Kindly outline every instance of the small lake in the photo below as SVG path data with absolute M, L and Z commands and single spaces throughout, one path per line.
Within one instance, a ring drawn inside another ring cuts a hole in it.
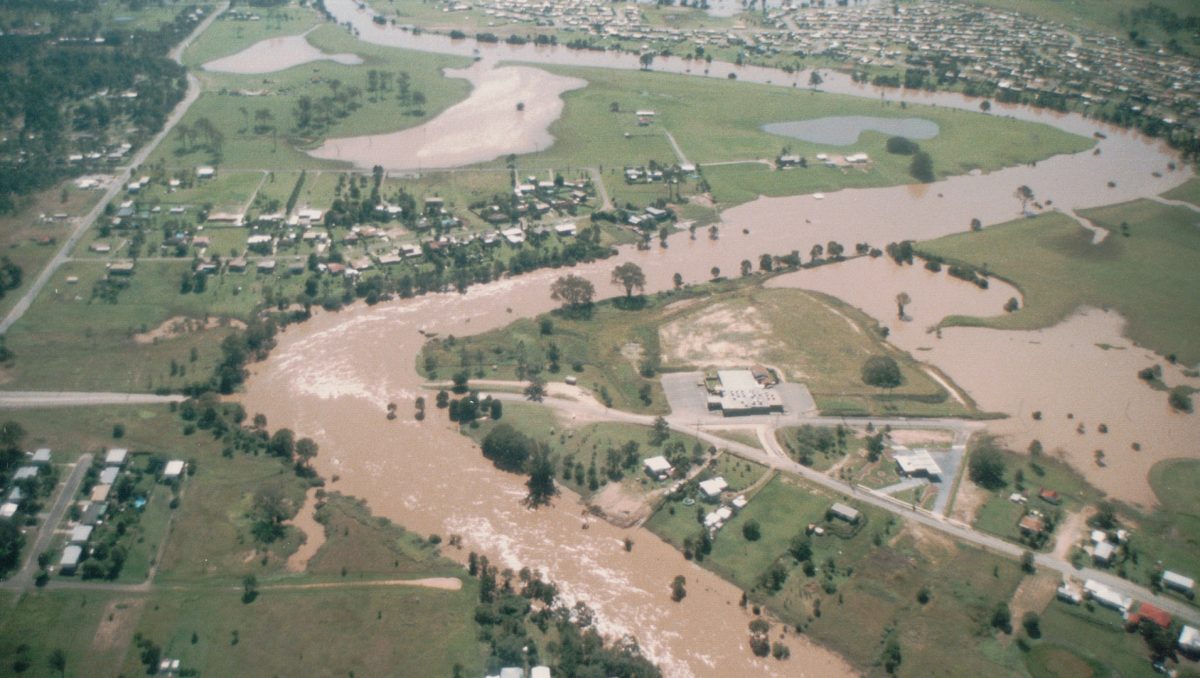
M 911 139 L 922 140 L 934 138 L 939 132 L 939 126 L 931 121 L 919 118 L 886 118 L 866 116 L 838 116 L 807 120 L 765 124 L 762 128 L 764 132 L 799 139 L 807 142 L 828 145 L 845 146 L 857 143 L 863 131 L 873 131 L 892 136 L 903 136 Z

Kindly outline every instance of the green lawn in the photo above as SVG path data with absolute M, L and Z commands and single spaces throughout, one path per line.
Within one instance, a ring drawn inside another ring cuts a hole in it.
M 1116 309 L 1129 321 L 1125 331 L 1132 340 L 1163 355 L 1175 355 L 1189 365 L 1200 360 L 1200 306 L 1193 302 L 1192 290 L 1200 286 L 1200 271 L 1193 265 L 1200 247 L 1200 231 L 1195 228 L 1195 214 L 1189 209 L 1142 200 L 1082 212 L 1083 216 L 1113 232 L 1100 245 L 1091 245 L 1092 234 L 1067 217 L 1056 213 L 1004 224 L 979 232 L 954 235 L 919 245 L 922 251 L 983 267 L 1021 288 L 1026 306 L 1017 312 L 987 319 L 953 316 L 944 321 L 947 325 L 979 325 L 1004 329 L 1032 329 L 1052 326 L 1082 306 Z M 1129 237 L 1122 236 L 1122 224 L 1127 224 Z
M 1159 510 L 1142 512 L 1123 506 L 1120 514 L 1128 514 L 1133 524 L 1133 544 L 1139 552 L 1138 560 L 1129 559 L 1119 564 L 1116 569 L 1138 583 L 1149 586 L 1151 574 L 1159 561 L 1165 568 L 1193 578 L 1200 577 L 1200 570 L 1195 566 L 1200 560 L 1200 517 L 1196 510 L 1200 485 L 1200 461 L 1185 459 L 1173 459 L 1157 463 L 1150 469 L 1149 479 L 1161 506 Z M 1182 595 L 1168 592 L 1170 596 L 1186 601 Z
M 259 14 L 262 20 L 258 21 L 241 20 L 228 13 L 220 17 L 184 51 L 183 64 L 189 67 L 196 67 L 211 60 L 239 52 L 262 40 L 275 37 L 299 34 L 322 23 L 321 17 L 312 9 L 292 6 L 268 8 L 248 6 L 244 10 Z
M 1097 606 L 1090 612 L 1085 606 L 1074 606 L 1054 600 L 1040 616 L 1041 640 L 1027 657 L 1026 666 L 1033 678 L 1063 678 L 1080 675 L 1084 665 L 1093 670 L 1095 676 L 1118 675 L 1125 677 L 1154 676 L 1149 659 L 1149 652 L 1140 635 L 1125 632 L 1120 616 L 1113 611 Z
M 608 422 L 573 426 L 559 418 L 551 408 L 531 403 L 505 402 L 501 420 L 480 422 L 478 426 L 465 428 L 463 432 L 480 442 L 497 424 L 506 423 L 545 446 L 557 468 L 557 480 L 585 498 L 611 482 L 621 482 L 627 487 L 643 493 L 669 486 L 673 480 L 653 481 L 643 471 L 642 462 L 648 458 L 666 454 L 668 449 L 681 444 L 691 459 L 698 444 L 702 451 L 708 448 L 693 437 L 673 433 L 658 445 L 651 445 L 653 430 L 648 426 Z M 635 445 L 636 464 L 624 466 L 624 449 L 631 444 Z M 604 472 L 614 465 L 621 477 L 615 479 Z M 590 487 L 591 467 L 595 467 L 596 489 Z
M 1193 177 L 1181 185 L 1162 194 L 1163 197 L 1174 200 L 1179 200 L 1188 202 L 1194 205 L 1200 206 L 1200 178 Z

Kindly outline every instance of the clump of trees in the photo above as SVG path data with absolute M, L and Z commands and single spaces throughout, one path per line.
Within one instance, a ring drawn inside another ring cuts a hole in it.
M 528 473 L 526 505 L 535 508 L 549 503 L 559 493 L 555 483 L 555 467 L 547 451 L 533 439 L 506 423 L 502 423 L 495 426 L 485 437 L 481 446 L 484 456 L 492 461 L 500 469 L 516 473 Z
M 903 375 L 897 362 L 889 356 L 872 356 L 864 362 L 861 372 L 861 376 L 864 383 L 881 388 L 888 389 L 896 388 L 904 383 Z
M 969 478 L 978 485 L 990 490 L 998 490 L 1006 485 L 1005 475 L 1006 465 L 1002 451 L 998 446 L 995 439 L 991 437 L 983 437 L 971 452 L 968 466 Z

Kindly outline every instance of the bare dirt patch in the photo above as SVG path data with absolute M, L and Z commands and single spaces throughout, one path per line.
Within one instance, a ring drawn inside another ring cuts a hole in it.
M 1064 519 L 1060 522 L 1056 535 L 1056 540 L 1053 553 L 1058 558 L 1066 560 L 1070 553 L 1072 547 L 1077 544 L 1088 529 L 1086 520 L 1096 511 L 1091 506 L 1082 511 L 1073 513 L 1067 513 Z
M 1010 606 L 1014 625 L 1019 624 L 1022 617 L 1025 613 L 1031 611 L 1040 614 L 1055 596 L 1059 580 L 1057 574 L 1043 573 L 1024 578 L 1014 593 Z
M 891 440 L 895 445 L 912 446 L 943 446 L 947 447 L 952 444 L 954 435 L 951 431 L 933 430 L 916 430 L 894 429 L 889 434 Z
M 957 495 L 954 499 L 954 505 L 949 517 L 953 520 L 957 520 L 969 525 L 974 523 L 977 512 L 987 501 L 990 495 L 988 491 L 979 487 L 965 478 L 959 485 Z
M 144 600 L 139 598 L 112 600 L 105 609 L 94 636 L 91 648 L 93 652 L 98 654 L 124 648 L 129 644 L 144 604 Z
M 652 507 L 645 495 L 631 490 L 620 483 L 608 483 L 598 492 L 592 496 L 588 503 L 601 510 L 607 521 L 619 527 L 629 527 L 639 523 L 650 515 Z
M 771 324 L 755 306 L 736 308 L 728 304 L 716 304 L 704 312 L 681 318 L 663 326 L 660 330 L 660 341 L 663 346 L 667 363 L 704 366 L 747 366 L 762 362 L 766 353 L 781 346 L 770 338 L 772 331 Z
M 176 338 L 194 332 L 221 327 L 232 327 L 238 329 L 245 329 L 246 325 L 240 320 L 228 318 L 209 318 L 204 320 L 191 318 L 183 316 L 176 316 L 165 321 L 157 327 L 146 332 L 135 334 L 133 338 L 134 342 L 141 345 L 152 344 L 157 341 Z
M 936 563 L 947 557 L 952 556 L 956 549 L 956 545 L 953 539 L 941 533 L 912 522 L 905 522 L 903 531 L 897 535 L 896 539 L 905 534 L 911 537 L 922 553 Z

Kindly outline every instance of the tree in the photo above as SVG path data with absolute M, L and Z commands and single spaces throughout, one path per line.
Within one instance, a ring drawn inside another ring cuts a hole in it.
M 492 461 L 500 469 L 517 472 L 522 470 L 535 445 L 532 440 L 507 423 L 502 423 L 495 426 L 485 437 L 481 446 L 484 456 Z
M 654 59 L 654 54 L 651 52 L 643 52 L 639 57 L 639 62 L 643 70 L 649 70 L 652 63 Z
M 1022 213 L 1026 213 L 1026 208 L 1028 203 L 1033 200 L 1035 196 L 1033 191 L 1028 185 L 1021 185 L 1016 190 L 1014 194 L 1017 199 L 1021 201 L 1021 207 Z
M 1193 407 L 1190 389 L 1185 386 L 1177 386 L 1171 390 L 1168 397 L 1168 401 L 1171 407 L 1177 411 L 1190 413 Z
M 742 277 L 746 277 L 750 275 L 752 271 L 753 266 L 750 260 L 745 259 L 740 262 L 740 271 Z
M 1020 304 L 1018 298 L 1012 297 L 1006 302 L 1004 306 L 1004 310 L 1009 313 L 1015 312 L 1020 309 Z
M 549 504 L 552 498 L 558 494 L 558 490 L 555 484 L 555 477 L 554 465 L 550 460 L 547 452 L 543 449 L 539 449 L 530 460 L 530 477 L 526 484 L 528 491 L 526 505 L 533 508 Z
M 1034 573 L 1035 569 L 1035 558 L 1032 551 L 1026 550 L 1022 552 L 1021 561 L 1021 567 L 1024 572 L 1030 574 Z
M 242 602 L 247 605 L 256 599 L 258 594 L 257 587 L 257 580 L 255 574 L 247 574 L 243 579 L 243 589 Z
M 641 293 L 644 289 L 646 284 L 646 278 L 642 269 L 636 264 L 632 262 L 627 262 L 618 266 L 613 270 L 611 280 L 612 284 L 621 286 L 625 289 L 626 299 L 632 298 L 632 293 L 635 288 Z
M 683 278 L 681 274 L 676 272 L 673 277 L 673 285 L 676 290 L 680 289 L 683 285 Z
M 789 553 L 799 562 L 806 562 L 811 560 L 812 556 L 812 548 L 810 539 L 805 533 L 800 533 L 791 540 L 789 547 Z
M 609 109 L 611 113 L 620 113 L 620 106 L 618 102 L 614 101 L 610 103 Z
M 1011 621 L 1011 612 L 1006 602 L 1002 601 L 997 604 L 994 610 L 991 620 L 991 625 L 995 628 L 1010 634 L 1012 630 Z
M 560 277 L 551 285 L 551 298 L 562 303 L 565 311 L 578 311 L 590 307 L 595 293 L 595 289 L 591 282 L 574 274 Z
M 912 300 L 910 296 L 907 292 L 902 291 L 896 295 L 895 299 L 898 307 L 898 317 L 901 321 L 905 319 L 905 306 L 911 303 Z
M 882 662 L 886 671 L 890 674 L 894 674 L 899 667 L 902 661 L 901 648 L 898 640 L 893 635 L 888 641 L 884 648 Z
M 980 103 L 980 110 L 985 113 L 989 112 L 991 108 L 991 104 L 989 100 L 985 100 Z
M 888 139 L 886 143 L 886 149 L 889 153 L 901 155 L 911 155 L 915 153 L 919 150 L 919 145 L 906 137 L 900 136 L 895 136 Z
M 887 389 L 895 388 L 903 384 L 903 378 L 899 366 L 894 359 L 889 356 L 872 356 L 864 363 L 861 373 L 862 379 L 866 384 Z
M 671 599 L 675 602 L 680 602 L 687 596 L 686 587 L 686 578 L 682 575 L 676 575 L 672 582 L 671 589 Z
M 543 380 L 536 376 L 530 379 L 528 386 L 524 390 L 524 394 L 527 399 L 533 402 L 542 402 L 546 392 L 545 384 Z
M 810 254 L 811 260 L 815 262 L 821 257 L 824 252 L 824 247 L 820 244 L 816 244 L 810 249 Z
M 823 83 L 823 79 L 819 72 L 815 69 L 810 72 L 809 81 L 809 85 L 814 88 L 819 86 Z
M 721 271 L 719 267 L 715 266 L 711 268 L 710 272 L 714 281 L 719 280 Z
M 911 175 L 919 181 L 923 183 L 930 183 L 934 181 L 936 177 L 934 171 L 932 158 L 926 151 L 917 151 L 913 155 L 909 170 Z
M 0 575 L 15 568 L 19 562 L 21 550 L 24 544 L 25 540 L 14 520 L 2 520 L 0 524 Z
M 1040 624 L 1040 619 L 1038 614 L 1033 611 L 1027 611 L 1022 618 L 1022 625 L 1028 635 L 1032 638 L 1036 639 L 1041 637 Z
M 284 536 L 283 522 L 292 516 L 288 503 L 278 485 L 261 485 L 255 493 L 252 500 L 251 517 L 253 522 L 251 531 L 256 540 L 265 544 L 271 543 Z
M 1000 450 L 989 441 L 985 441 L 976 448 L 971 454 L 968 467 L 970 479 L 978 485 L 990 490 L 995 490 L 1004 486 L 1005 461 Z
M 274 456 L 286 459 L 291 459 L 294 452 L 294 434 L 290 429 L 284 428 L 276 431 L 272 436 L 268 444 L 268 451 Z
M 66 660 L 66 655 L 62 649 L 57 648 L 51 652 L 48 660 L 48 664 L 52 670 L 58 672 L 61 676 L 65 676 Z
M 758 541 L 761 537 L 761 528 L 759 524 L 756 520 L 752 519 L 743 524 L 742 532 L 744 537 L 748 541 Z
M 316 457 L 319 449 L 318 444 L 310 438 L 305 437 L 296 442 L 295 449 L 295 454 L 302 465 L 309 466 L 312 459 Z

